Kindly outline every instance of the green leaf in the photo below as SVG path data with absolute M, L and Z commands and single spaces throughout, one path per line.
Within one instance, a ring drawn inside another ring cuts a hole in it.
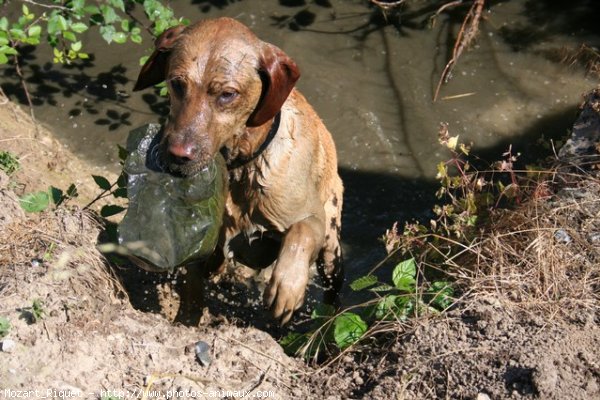
M 27 15 L 29 14 L 29 10 L 27 6 L 28 5 L 23 4 L 22 7 L 22 11 L 23 15 Z
M 42 29 L 40 25 L 34 25 L 28 28 L 28 36 L 33 37 L 39 37 L 41 34 Z
M 78 23 L 73 23 L 71 26 L 71 30 L 74 32 L 78 33 L 82 33 L 88 30 L 88 26 L 84 23 L 80 22 L 76 22 Z
M 369 290 L 373 292 L 382 292 L 394 290 L 395 288 L 394 286 L 387 284 L 384 284 L 380 285 L 370 289 Z
M 394 269 L 392 276 L 393 282 L 396 288 L 404 291 L 413 292 L 416 282 L 416 263 L 414 257 L 398 264 Z
M 46 313 L 43 302 L 39 299 L 35 299 L 34 301 L 33 299 L 32 308 L 31 306 L 33 321 L 34 323 L 39 321 L 44 318 L 44 316 Z
M 8 46 L 0 46 L 0 53 L 7 55 L 17 55 L 18 53 L 18 52 L 15 48 Z
M 57 21 L 57 26 L 60 31 L 66 31 L 68 28 L 68 23 L 66 19 L 62 15 L 58 14 L 57 15 L 56 17 Z
M 7 31 L 9 25 L 8 20 L 6 17 L 2 17 L 1 19 L 0 17 L 0 30 L 5 31 Z
M 68 29 L 68 24 L 66 19 L 61 15 L 57 11 L 51 15 L 48 21 L 47 26 L 47 31 L 50 36 L 55 36 L 57 33 L 65 31 Z
M 118 9 L 123 12 L 125 11 L 125 7 L 124 2 L 123 0 L 110 0 L 110 4 L 114 7 Z
M 89 54 L 85 53 L 79 53 L 77 54 L 78 58 L 83 59 L 89 59 Z
M 69 31 L 63 31 L 62 34 L 64 38 L 72 42 L 76 42 L 77 41 L 77 37 L 76 36 L 73 32 Z
M 427 292 L 429 300 L 429 304 L 436 308 L 440 310 L 444 310 L 450 307 L 453 303 L 454 290 L 450 283 L 445 281 L 435 281 L 431 286 Z
M 44 191 L 40 191 L 26 195 L 20 198 L 20 204 L 23 209 L 27 212 L 34 213 L 43 211 L 49 207 L 50 201 L 50 196 L 48 192 Z
M 84 12 L 88 14 L 100 14 L 100 10 L 98 6 L 94 5 L 88 5 L 83 8 Z
M 9 60 L 7 56 L 4 54 L 0 52 L 0 64 L 7 64 Z
M 315 320 L 316 319 L 326 319 L 331 318 L 334 314 L 335 316 L 335 309 L 336 308 L 331 305 L 322 303 L 316 306 L 313 310 L 311 314 L 311 319 Z
M 18 157 L 10 152 L 0 150 L 0 170 L 3 170 L 8 176 L 20 169 L 20 163 Z
M 307 334 L 303 334 L 296 332 L 291 332 L 281 339 L 279 343 L 283 348 L 286 354 L 290 356 L 296 355 L 299 351 L 308 341 L 309 337 Z
M 107 5 L 102 5 L 100 8 L 104 21 L 105 24 L 111 24 L 119 20 L 119 18 L 114 9 L 114 8 Z
M 32 45 L 36 45 L 40 43 L 39 37 L 29 37 L 31 38 L 24 39 L 23 43 Z
M 127 182 L 128 178 L 127 173 L 123 171 L 119 176 L 117 180 L 117 187 L 122 188 L 126 188 L 127 186 Z
M 397 295 L 387 295 L 380 299 L 375 308 L 375 318 L 378 320 L 390 320 L 394 319 L 395 312 L 393 311 L 396 307 L 396 301 L 399 296 Z
M 120 187 L 113 192 L 113 196 L 116 198 L 127 198 L 127 188 L 123 187 Z
M 110 44 L 113 40 L 113 36 L 116 32 L 115 28 L 111 25 L 106 25 L 108 26 L 101 26 L 100 28 L 100 32 L 103 38 L 106 42 Z
M 105 190 L 110 190 L 112 186 L 110 182 L 105 177 L 96 175 L 92 175 L 92 177 L 97 185 L 102 189 Z
M 112 38 L 116 43 L 121 44 L 125 43 L 127 40 L 127 34 L 123 32 L 115 32 Z
M 78 41 L 71 44 L 71 49 L 76 52 L 78 52 L 80 51 L 82 47 L 82 42 L 80 41 Z
M 78 193 L 77 187 L 76 185 L 72 183 L 67 189 L 66 194 L 69 198 L 73 198 L 78 197 L 79 194 Z
M 367 325 L 358 314 L 346 312 L 336 317 L 334 324 L 334 338 L 335 342 L 340 349 L 344 349 L 355 343 L 364 335 L 367 330 Z
M 142 56 L 139 60 L 139 65 L 142 66 L 148 61 L 149 57 L 150 56 Z
M 373 275 L 367 275 L 359 278 L 355 280 L 350 284 L 350 288 L 354 291 L 359 291 L 367 288 L 376 284 L 378 281 L 377 277 Z
M 26 39 L 27 37 L 25 33 L 22 29 L 18 28 L 11 28 L 9 31 L 9 32 L 13 39 L 19 40 L 20 41 Z
M 0 338 L 2 338 L 8 334 L 10 330 L 11 325 L 8 319 L 4 317 L 0 317 Z
M 134 43 L 138 44 L 142 43 L 142 36 L 138 34 L 134 34 L 132 33 L 131 37 L 131 41 Z
M 126 159 L 129 155 L 129 151 L 124 147 L 120 145 L 116 145 L 118 146 L 118 156 L 119 160 L 123 161 L 127 160 Z
M 105 218 L 115 215 L 125 210 L 125 208 L 121 206 L 115 205 L 107 205 L 103 206 L 100 212 L 100 215 Z
M 51 186 L 49 190 L 50 194 L 52 198 L 52 202 L 56 205 L 58 205 L 62 202 L 64 198 L 64 194 L 62 190 L 53 186 Z

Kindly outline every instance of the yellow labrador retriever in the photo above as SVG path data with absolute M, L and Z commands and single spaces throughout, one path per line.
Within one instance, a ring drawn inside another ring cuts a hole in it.
M 162 34 L 156 41 L 156 49 L 142 69 L 134 90 L 139 90 L 166 80 L 169 91 L 171 109 L 163 140 L 167 164 L 172 171 L 188 176 L 200 170 L 220 151 L 225 157 L 230 175 L 230 187 L 219 249 L 214 257 L 222 265 L 231 254 L 230 247 L 231 240 L 241 235 L 248 241 L 266 232 L 277 233 L 281 238 L 278 254 L 270 281 L 264 293 L 264 304 L 270 308 L 274 317 L 284 324 L 303 303 L 309 276 L 309 266 L 316 261 L 320 274 L 333 290 L 339 289 L 343 279 L 341 260 L 340 235 L 343 186 L 337 171 L 337 155 L 332 137 L 303 95 L 293 87 L 300 75 L 297 65 L 280 49 L 259 39 L 244 25 L 229 17 L 202 21 L 187 27 L 174 27 Z

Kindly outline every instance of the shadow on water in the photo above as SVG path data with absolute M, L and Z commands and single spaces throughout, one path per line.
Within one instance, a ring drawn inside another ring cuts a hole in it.
M 191 3 L 193 5 L 197 5 L 202 13 L 207 13 L 213 11 L 214 9 L 221 10 L 229 5 L 243 1 L 244 0 L 192 0 Z
M 505 26 L 500 29 L 500 33 L 504 39 L 515 51 L 522 50 L 549 39 L 556 34 L 574 35 L 589 40 L 591 34 L 596 39 L 586 44 L 595 47 L 600 45 L 597 34 L 600 34 L 600 26 L 597 21 L 600 14 L 600 2 L 587 0 L 573 0 L 566 6 L 564 1 L 558 0 L 548 0 L 544 1 L 534 0 L 529 0 L 525 3 L 524 14 L 526 18 L 526 23 L 520 23 L 515 26 Z M 568 7 L 568 13 L 564 8 Z

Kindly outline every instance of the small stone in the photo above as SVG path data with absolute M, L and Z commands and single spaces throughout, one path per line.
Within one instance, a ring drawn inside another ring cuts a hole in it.
M 212 361 L 209 353 L 210 347 L 207 343 L 202 341 L 199 341 L 195 343 L 195 350 L 196 356 L 199 361 L 202 365 L 206 367 L 210 365 Z
M 572 240 L 569 234 L 563 229 L 558 229 L 554 234 L 555 240 L 560 243 L 569 244 Z
M 356 384 L 356 385 L 360 386 L 364 384 L 364 380 L 363 379 L 358 371 L 355 371 L 353 374 L 353 380 Z
M 1 348 L 2 352 L 11 353 L 13 350 L 16 344 L 12 339 L 4 339 L 1 343 Z
M 479 393 L 476 398 L 476 400 L 491 400 L 490 396 L 485 393 Z

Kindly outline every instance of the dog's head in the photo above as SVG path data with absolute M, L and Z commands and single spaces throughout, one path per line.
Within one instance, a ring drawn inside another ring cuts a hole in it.
M 244 25 L 232 19 L 221 18 L 203 21 L 187 27 L 178 26 L 165 31 L 155 42 L 155 50 L 141 70 L 134 90 L 140 90 L 166 80 L 169 91 L 171 107 L 168 123 L 165 128 L 164 143 L 167 153 L 167 161 L 171 170 L 190 176 L 202 168 L 223 146 L 230 146 L 249 129 L 266 126 L 280 110 L 299 77 L 299 71 L 295 63 L 281 50 L 275 46 L 261 41 Z

